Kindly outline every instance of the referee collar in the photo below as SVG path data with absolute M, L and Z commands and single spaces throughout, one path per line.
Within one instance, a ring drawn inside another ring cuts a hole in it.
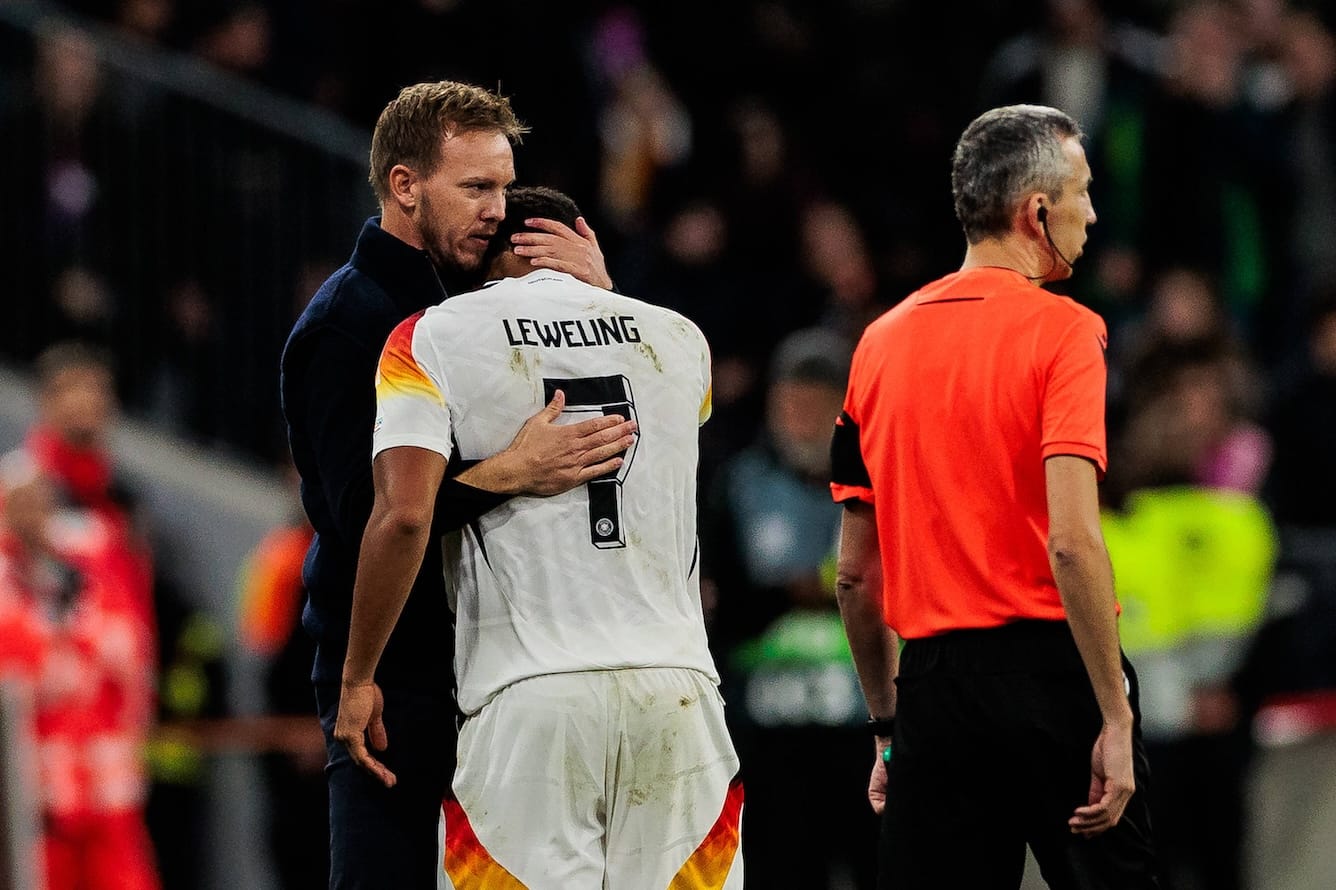
M 1019 286 L 1032 286 L 1032 282 L 1015 269 L 998 266 L 978 266 L 957 271 L 942 278 L 921 290 L 915 301 L 918 305 L 938 303 L 969 302 L 980 301 L 997 294 L 994 289 L 1003 289 L 1001 293 Z M 967 292 L 962 291 L 964 287 L 972 288 Z
M 351 261 L 352 266 L 372 279 L 385 291 L 404 317 L 441 302 L 448 296 L 434 264 L 427 253 L 384 231 L 380 225 L 381 217 L 368 218 L 361 231 Z

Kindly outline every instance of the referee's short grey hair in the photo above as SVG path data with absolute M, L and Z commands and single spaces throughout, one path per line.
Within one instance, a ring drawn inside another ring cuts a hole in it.
M 975 244 L 987 237 L 1005 235 L 1009 230 L 1017 203 L 1028 193 L 1039 191 L 1056 201 L 1060 199 L 1065 179 L 1070 173 L 1069 164 L 1062 151 L 1062 141 L 1072 137 L 1081 138 L 1082 132 L 1076 121 L 1059 109 L 1035 105 L 1012 105 L 991 109 L 971 122 L 958 141 L 953 156 L 951 180 L 955 211 L 970 244 Z

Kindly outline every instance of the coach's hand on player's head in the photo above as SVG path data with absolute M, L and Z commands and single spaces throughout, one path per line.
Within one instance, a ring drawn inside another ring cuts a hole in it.
M 534 268 L 547 268 L 567 273 L 591 285 L 605 289 L 611 289 L 612 281 L 607 271 L 604 257 L 594 232 L 583 217 L 578 217 L 575 230 L 558 221 L 540 218 L 525 219 L 525 225 L 538 231 L 520 231 L 511 236 L 511 241 L 516 255 L 529 258 Z
M 388 745 L 388 738 L 382 717 L 384 704 L 381 689 L 373 682 L 354 682 L 343 681 L 334 734 L 336 740 L 345 745 L 354 763 L 371 773 L 389 788 L 397 783 L 397 777 L 370 754 L 367 748 L 367 739 L 376 751 L 384 751 Z
M 1087 806 L 1077 808 L 1068 823 L 1072 832 L 1085 837 L 1093 837 L 1115 826 L 1120 819 L 1135 789 L 1133 758 L 1132 729 L 1130 725 L 1105 724 L 1092 750 L 1092 772 Z
M 623 455 L 635 441 L 637 424 L 618 415 L 601 416 L 574 424 L 557 424 L 565 405 L 565 394 L 558 389 L 549 404 L 527 421 L 503 454 L 514 463 L 512 493 L 548 496 L 562 493 L 620 468 L 623 462 Z

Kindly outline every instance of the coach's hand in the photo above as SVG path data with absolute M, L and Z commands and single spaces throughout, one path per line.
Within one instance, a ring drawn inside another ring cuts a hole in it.
M 388 745 L 387 733 L 382 719 L 384 703 L 382 692 L 374 682 L 351 683 L 345 681 L 342 685 L 334 735 L 336 740 L 345 745 L 354 763 L 376 776 L 386 787 L 393 787 L 397 781 L 396 776 L 368 752 L 367 739 L 375 750 L 384 751 Z
M 595 234 L 583 217 L 578 217 L 575 231 L 559 221 L 540 218 L 525 219 L 526 227 L 541 230 L 537 232 L 521 231 L 512 235 L 511 240 L 516 255 L 529 258 L 535 268 L 546 268 L 567 273 L 584 282 L 603 289 L 611 289 L 612 281 L 606 270 L 606 264 Z
M 1069 823 L 1072 832 L 1085 837 L 1093 837 L 1115 826 L 1120 819 L 1135 789 L 1133 762 L 1132 729 L 1130 724 L 1105 724 L 1093 747 L 1091 777 L 1087 806 L 1077 808 Z
M 509 474 L 513 480 L 502 491 L 543 496 L 559 494 L 619 469 L 623 462 L 622 454 L 634 444 L 637 425 L 617 415 L 602 416 L 574 424 L 560 424 L 556 422 L 565 407 L 565 392 L 557 390 L 549 404 L 526 422 L 502 456 L 515 467 Z

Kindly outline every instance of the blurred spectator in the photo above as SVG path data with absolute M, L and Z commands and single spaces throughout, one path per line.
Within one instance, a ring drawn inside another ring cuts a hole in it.
M 19 294 L 11 324 L 0 330 L 0 340 L 11 357 L 29 361 L 42 347 L 72 336 L 105 346 L 130 370 L 138 366 L 130 359 L 146 345 L 142 301 L 152 300 L 152 290 L 137 288 L 154 274 L 139 262 L 145 242 L 162 231 L 144 223 L 160 206 L 155 199 L 160 183 L 149 175 L 129 175 L 152 168 L 167 149 L 158 129 L 145 118 L 158 93 L 152 85 L 142 84 L 129 88 L 106 72 L 97 43 L 78 30 L 50 20 L 39 25 L 29 72 L 8 72 L 31 81 L 29 90 L 0 103 L 0 132 L 4 133 L 4 166 L 15 177 L 7 185 L 7 202 L 26 209 L 0 225 L 0 236 L 9 249 Z M 130 390 L 139 382 L 132 374 L 124 381 Z
M 602 167 L 600 179 L 600 209 L 618 227 L 626 231 L 640 225 L 659 171 L 685 163 L 692 149 L 692 124 L 690 115 L 648 57 L 644 43 L 643 26 L 632 8 L 618 5 L 598 20 L 591 45 L 597 74 L 604 83 L 605 96 L 599 124 L 602 147 Z
M 223 423 L 219 416 L 220 386 L 220 369 L 226 364 L 223 360 L 224 350 L 213 304 L 198 281 L 189 280 L 180 283 L 169 291 L 164 315 L 161 357 L 152 378 L 148 407 L 150 417 L 163 428 L 181 436 L 204 443 L 213 442 L 222 431 Z
M 802 256 L 806 271 L 818 289 L 809 307 L 800 307 L 790 310 L 794 316 L 791 322 L 806 323 L 819 319 L 823 325 L 839 333 L 851 342 L 855 342 L 865 328 L 885 307 L 879 303 L 877 274 L 861 228 L 848 208 L 832 202 L 818 201 L 809 205 L 802 214 Z M 817 317 L 806 318 L 808 311 Z
M 1274 401 L 1268 423 L 1276 444 L 1276 459 L 1267 487 L 1269 500 L 1280 524 L 1324 528 L 1336 528 L 1336 424 L 1336 297 L 1329 297 L 1313 313 L 1306 347 Z
M 1327 841 L 1336 827 L 1336 475 L 1330 458 L 1336 451 L 1336 300 L 1328 295 L 1312 312 L 1306 347 L 1284 371 L 1268 422 L 1276 443 L 1276 460 L 1266 489 L 1282 531 L 1282 548 L 1276 583 L 1275 607 L 1250 656 L 1249 696 L 1258 706 L 1255 733 L 1262 749 L 1252 781 L 1251 876 L 1255 885 L 1282 890 L 1303 890 L 1325 886 L 1336 865 L 1336 853 Z
M 293 520 L 268 532 L 250 555 L 240 575 L 239 634 L 244 651 L 265 660 L 266 714 L 287 720 L 268 721 L 262 741 L 262 762 L 269 807 L 269 849 L 282 890 L 323 890 L 328 886 L 329 856 L 328 789 L 323 773 L 326 756 L 310 679 L 316 644 L 302 629 L 300 619 L 305 600 L 301 577 L 302 564 L 314 533 L 298 502 L 296 473 L 290 466 L 285 474 L 292 496 Z
M 852 347 L 834 332 L 813 328 L 791 334 L 777 347 L 768 382 L 765 434 L 755 445 L 733 458 L 718 475 L 703 518 L 703 595 L 714 600 L 710 639 L 735 707 L 729 712 L 742 760 L 749 802 L 742 836 L 749 884 L 762 887 L 875 886 L 875 819 L 861 802 L 866 782 L 863 756 L 867 742 L 861 698 L 834 598 L 833 557 L 841 511 L 828 494 L 829 430 L 842 404 Z M 794 818 L 794 814 L 821 814 L 817 819 Z
M 1111 496 L 1154 484 L 1188 483 L 1258 492 L 1271 462 L 1270 438 L 1253 420 L 1260 402 L 1259 379 L 1206 277 L 1190 268 L 1173 268 L 1156 279 L 1146 317 L 1113 340 L 1123 344 L 1115 351 L 1110 377 L 1111 405 L 1124 437 L 1124 460 L 1111 465 Z
M 732 297 L 750 323 L 732 343 L 722 344 L 712 340 L 712 348 L 748 349 L 760 364 L 756 365 L 758 381 L 776 343 L 788 332 L 816 322 L 822 311 L 804 266 L 803 217 L 811 195 L 821 188 L 790 131 L 793 122 L 784 120 L 772 104 L 755 95 L 744 95 L 730 104 L 723 124 L 722 145 L 695 176 L 705 178 L 725 216 L 730 235 L 728 256 L 737 268 L 746 270 L 745 285 Z M 759 413 L 752 418 L 752 430 L 760 423 Z
M 633 250 L 624 251 L 624 257 L 634 254 L 638 259 L 618 275 L 619 286 L 650 301 L 678 311 L 698 324 L 712 348 L 712 397 L 717 415 L 701 431 L 702 491 L 722 461 L 752 440 L 761 415 L 759 384 L 767 341 L 748 332 L 761 321 L 748 300 L 748 289 L 733 259 L 732 231 L 717 201 L 704 196 L 687 199 L 669 216 L 661 234 L 654 239 L 642 239 Z
M 263 80 L 270 62 L 272 37 L 270 12 L 262 2 L 213 2 L 200 5 L 195 24 L 199 32 L 196 49 L 201 57 L 226 70 Z
M 62 505 L 94 517 L 112 538 L 115 565 L 146 616 L 152 616 L 152 564 L 148 546 L 129 507 L 128 492 L 115 481 L 108 440 L 118 406 L 109 355 L 99 349 L 75 342 L 64 342 L 45 349 L 35 363 L 39 399 L 37 419 L 25 437 L 24 448 L 56 485 Z
M 1270 463 L 1270 439 L 1261 428 L 1244 418 L 1233 404 L 1226 377 L 1226 368 L 1218 356 L 1207 352 L 1175 356 L 1172 364 L 1165 368 L 1162 388 L 1131 415 L 1122 436 L 1123 466 L 1113 477 L 1118 492 L 1134 491 L 1138 488 L 1178 484 L 1194 484 L 1254 493 L 1259 490 Z
M 219 715 L 222 710 L 221 631 L 211 616 L 188 605 L 178 589 L 156 575 L 150 547 L 130 491 L 116 479 L 109 442 L 118 407 L 109 356 L 94 347 L 72 342 L 52 345 L 37 358 L 38 417 L 25 439 L 25 450 L 54 485 L 59 504 L 89 532 L 101 536 L 100 570 L 114 574 L 128 604 L 137 609 L 145 626 L 156 629 L 157 647 L 139 679 L 150 684 L 157 678 L 159 715 L 165 722 Z M 153 783 L 148 803 L 148 820 L 167 890 L 185 890 L 199 885 L 203 863 L 197 852 L 207 814 L 203 788 L 206 775 L 201 753 L 190 740 L 169 734 L 155 736 L 146 748 Z
M 154 602 L 158 633 L 155 674 L 158 679 L 157 714 L 158 727 L 146 745 L 145 754 L 151 779 L 146 814 L 164 890 L 193 890 L 208 883 L 209 860 L 199 852 L 207 847 L 210 812 L 210 765 L 205 744 L 187 729 L 191 721 L 222 716 L 225 710 L 224 631 L 212 615 L 189 604 L 174 586 L 159 576 L 154 583 Z
M 1297 269 L 1302 296 L 1320 293 L 1336 285 L 1336 41 L 1321 19 L 1311 13 L 1295 13 L 1286 19 L 1280 48 L 1291 94 L 1289 111 L 1292 145 L 1289 157 L 1294 169 L 1297 204 L 1290 228 L 1293 255 L 1290 259 Z
M 175 0 L 118 0 L 115 5 L 114 16 L 115 24 L 125 33 L 136 39 L 158 44 L 165 39 L 176 15 Z
M 1149 101 L 1145 125 L 1146 154 L 1140 199 L 1143 209 L 1138 245 L 1148 268 L 1155 270 L 1184 264 L 1205 270 L 1216 281 L 1226 312 L 1250 331 L 1263 305 L 1286 298 L 1282 273 L 1291 197 L 1284 162 L 1285 145 L 1274 107 L 1259 107 L 1245 88 L 1245 65 L 1250 36 L 1238 14 L 1226 3 L 1202 2 L 1181 7 L 1171 21 L 1166 59 L 1160 84 Z M 1177 218 L 1166 204 L 1170 195 L 1183 216 Z
M 1140 488 L 1127 497 L 1122 512 L 1105 512 L 1103 525 L 1122 608 L 1120 631 L 1124 648 L 1139 670 L 1142 727 L 1153 772 L 1151 797 L 1157 847 L 1170 886 L 1187 890 L 1229 890 L 1243 886 L 1244 779 L 1250 755 L 1250 718 L 1233 684 L 1262 620 L 1277 549 L 1276 535 L 1261 502 L 1247 495 L 1186 485 Z
M 115 538 L 99 527 L 98 516 L 58 514 L 56 489 L 33 456 L 15 451 L 0 461 L 0 498 L 4 505 L 0 544 L 0 613 L 5 617 L 0 642 L 9 659 L 24 662 L 33 693 L 32 728 L 39 766 L 47 890 L 156 890 L 158 883 L 143 814 L 147 783 L 141 755 L 152 714 L 152 629 L 144 613 L 139 591 L 128 588 L 117 564 Z

